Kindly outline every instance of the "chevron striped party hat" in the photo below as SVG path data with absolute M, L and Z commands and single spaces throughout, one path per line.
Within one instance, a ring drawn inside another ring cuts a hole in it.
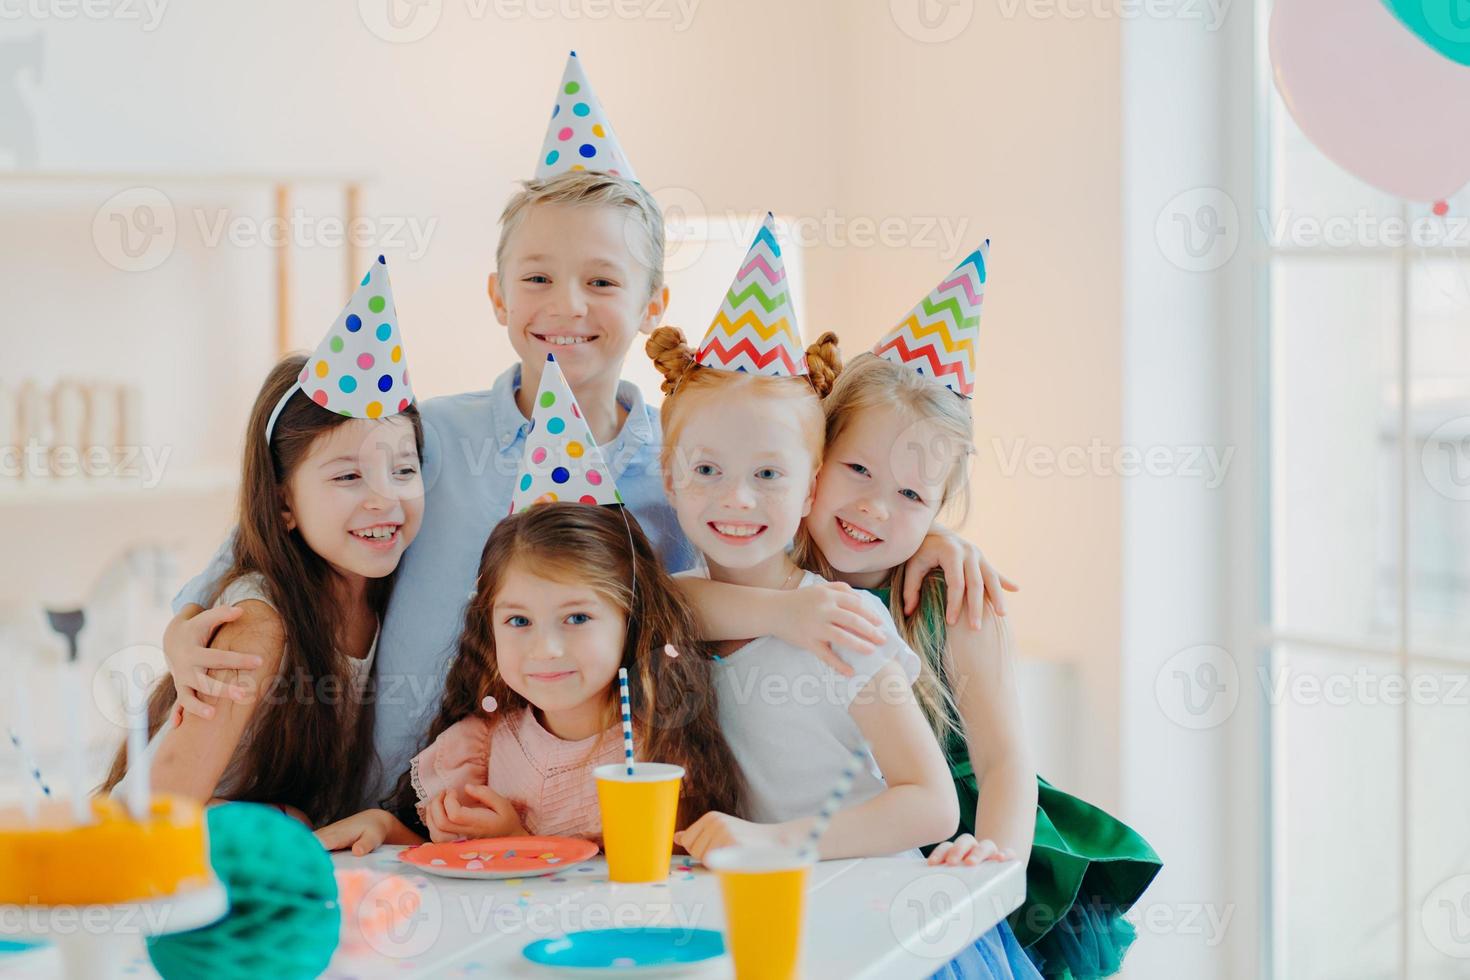
M 566 501 L 594 504 L 621 504 L 622 500 L 612 476 L 561 370 L 553 355 L 548 354 L 533 407 L 531 428 L 527 434 L 520 473 L 515 486 L 510 513 L 516 513 L 539 503 Z
M 700 365 L 721 370 L 744 372 L 772 376 L 805 376 L 808 371 L 790 297 L 786 273 L 776 238 L 773 214 L 768 213 L 698 350 L 696 360 Z
M 535 179 L 545 179 L 568 171 L 583 170 L 606 172 L 636 181 L 636 176 L 619 143 L 604 109 L 591 87 L 574 50 L 568 57 L 535 172 Z
M 894 363 L 906 365 L 967 398 L 973 395 L 976 362 L 975 355 L 984 290 L 989 243 L 988 238 L 981 247 L 972 253 L 907 314 L 903 320 L 873 348 L 873 353 Z

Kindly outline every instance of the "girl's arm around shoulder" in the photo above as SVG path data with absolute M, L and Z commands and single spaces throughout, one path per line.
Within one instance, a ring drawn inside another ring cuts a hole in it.
M 740 640 L 770 634 L 798 648 L 808 650 L 844 676 L 852 676 L 853 670 L 838 652 L 839 648 L 863 656 L 872 655 L 885 640 L 881 628 L 887 614 L 875 615 L 865 596 L 845 584 L 825 582 L 796 589 L 779 590 L 756 588 L 713 581 L 701 576 L 684 574 L 673 579 L 696 613 L 701 634 L 708 640 Z
M 286 640 L 280 616 L 268 604 L 254 600 L 239 602 L 240 616 L 222 626 L 211 641 L 211 646 L 259 657 L 259 667 L 210 671 L 210 675 L 244 692 L 239 700 L 223 699 L 214 705 L 215 711 L 209 719 L 185 713 L 177 726 L 163 737 L 151 769 L 152 791 L 174 793 L 203 802 L 209 800 L 241 741 L 249 723 L 278 674 Z

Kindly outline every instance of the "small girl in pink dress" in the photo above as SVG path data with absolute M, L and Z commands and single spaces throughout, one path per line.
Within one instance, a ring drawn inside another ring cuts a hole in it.
M 710 660 L 693 616 L 632 515 L 622 507 L 546 502 L 506 518 L 495 527 L 482 554 L 476 592 L 470 599 L 456 658 L 449 671 L 439 713 L 429 728 L 426 748 L 415 757 L 385 809 L 364 811 L 317 832 L 326 847 L 365 854 L 380 845 L 529 834 L 600 839 L 601 828 L 593 768 L 622 760 L 622 740 L 616 677 L 621 666 L 629 671 L 631 708 L 639 758 L 684 767 L 678 826 L 681 830 L 706 811 L 739 812 L 743 790 L 739 769 L 719 729 Z

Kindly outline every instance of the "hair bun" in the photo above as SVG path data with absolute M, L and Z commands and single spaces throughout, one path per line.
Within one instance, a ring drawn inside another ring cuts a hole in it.
M 660 388 L 666 396 L 672 395 L 690 371 L 696 369 L 695 351 L 687 342 L 685 336 L 678 327 L 664 326 L 653 331 L 645 347 L 646 352 L 664 378 Z
M 837 336 L 834 332 L 828 331 L 820 335 L 816 341 L 805 350 L 809 381 L 820 398 L 825 398 L 831 391 L 842 368 L 841 354 Z

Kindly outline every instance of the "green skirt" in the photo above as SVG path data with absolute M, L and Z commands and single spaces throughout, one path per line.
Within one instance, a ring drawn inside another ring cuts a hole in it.
M 1123 916 L 1138 900 L 1162 867 L 1159 857 L 1139 834 L 1101 809 L 1060 790 L 1038 776 L 1038 802 L 1033 845 L 1027 868 L 1027 893 L 1024 903 L 1007 919 L 1013 931 L 1044 976 L 1061 980 L 1087 980 L 1115 975 L 1136 933 Z M 978 798 L 978 784 L 963 746 L 957 759 L 951 754 L 951 768 L 961 807 L 963 833 L 972 833 Z

